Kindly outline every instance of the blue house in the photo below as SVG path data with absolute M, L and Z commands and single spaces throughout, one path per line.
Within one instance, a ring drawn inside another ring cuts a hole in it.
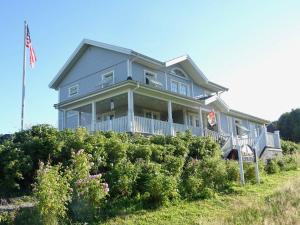
M 210 136 L 221 144 L 225 157 L 230 156 L 233 149 L 243 148 L 243 154 L 251 153 L 250 149 L 255 149 L 260 157 L 268 158 L 281 153 L 279 132 L 270 133 L 265 129 L 269 121 L 232 109 L 222 100 L 221 95 L 229 89 L 210 81 L 187 54 L 165 62 L 157 60 L 132 50 L 107 44 L 85 39 L 79 45 L 49 85 L 49 87 L 58 91 L 59 99 L 55 107 L 58 111 L 59 129 L 84 127 L 92 132 L 97 130 L 149 134 L 174 135 L 178 132 L 191 131 L 193 135 L 204 136 Z

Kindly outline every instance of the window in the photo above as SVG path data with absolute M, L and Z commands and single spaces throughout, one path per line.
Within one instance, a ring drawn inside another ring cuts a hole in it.
M 180 86 L 180 94 L 185 95 L 187 95 L 187 91 L 188 89 L 186 84 L 181 83 Z
M 114 82 L 114 71 L 111 71 L 102 75 L 102 79 L 100 83 L 104 89 L 105 86 L 106 87 L 107 87 L 113 84 Z
M 145 70 L 144 72 L 145 78 L 145 83 L 149 85 L 150 84 L 152 80 L 156 80 L 156 73 L 155 73 L 148 71 Z
M 176 75 L 181 77 L 186 78 L 186 76 L 184 72 L 180 69 L 179 68 L 175 68 L 174 70 L 173 68 L 173 71 Z
M 183 95 L 188 95 L 188 85 L 186 84 L 175 81 L 171 81 L 171 91 L 174 92 L 179 93 Z
M 70 87 L 69 88 L 69 97 L 73 96 L 78 94 L 79 90 L 79 85 L 75 85 Z
M 171 84 L 171 91 L 174 92 L 178 92 L 178 82 L 172 81 Z

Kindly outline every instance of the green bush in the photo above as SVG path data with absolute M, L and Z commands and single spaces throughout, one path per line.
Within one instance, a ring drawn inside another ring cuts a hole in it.
M 127 155 L 131 162 L 134 162 L 139 159 L 142 159 L 146 161 L 149 161 L 152 154 L 151 147 L 149 145 L 141 144 L 130 144 L 128 148 Z
M 239 163 L 237 161 L 231 160 L 227 160 L 226 163 L 226 167 L 227 177 L 229 181 L 233 181 L 238 182 L 240 181 L 240 172 Z
M 21 185 L 24 181 L 24 179 L 31 169 L 32 165 L 32 162 L 30 157 L 24 154 L 24 153 L 21 149 L 14 146 L 12 142 L 8 141 L 1 145 L 0 146 L 0 192 L 4 195 L 10 195 L 14 192 L 21 191 L 22 186 Z M 24 190 L 24 184 L 23 187 Z
M 37 173 L 37 180 L 34 189 L 34 195 L 38 202 L 37 205 L 37 209 L 39 214 L 42 219 L 43 223 L 49 225 L 60 224 L 59 220 L 60 221 L 66 217 L 67 213 L 67 205 L 71 198 L 70 192 L 71 190 L 68 182 L 66 177 L 62 174 L 60 165 L 54 166 L 50 166 L 50 164 L 46 164 L 40 163 L 39 169 Z
M 114 166 L 111 170 L 107 172 L 106 177 L 110 187 L 110 197 L 113 198 L 120 198 L 128 197 L 132 196 L 132 195 L 134 191 L 134 187 L 137 177 L 137 167 L 128 160 L 124 159 L 122 160 L 116 164 Z
M 159 206 L 167 203 L 171 200 L 179 197 L 177 186 L 177 181 L 174 177 L 166 175 L 159 164 L 155 163 L 147 162 L 142 162 L 142 160 L 139 164 L 139 172 L 136 183 L 136 189 L 137 193 L 141 196 L 143 202 L 150 206 Z
M 295 143 L 291 141 L 287 141 L 281 140 L 281 148 L 284 155 L 291 154 L 296 154 L 294 153 L 300 152 L 300 145 Z
M 202 159 L 206 157 L 221 157 L 221 150 L 219 144 L 218 144 L 209 137 L 201 137 L 203 138 L 196 137 L 192 137 L 189 144 L 188 149 L 189 147 L 189 156 L 196 159 Z
M 269 161 L 268 159 L 265 167 L 265 171 L 269 174 L 271 174 L 278 173 L 280 170 L 280 165 L 279 167 L 278 159 L 269 159 Z

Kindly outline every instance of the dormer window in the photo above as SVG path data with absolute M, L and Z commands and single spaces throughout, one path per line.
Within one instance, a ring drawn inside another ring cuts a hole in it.
M 78 94 L 79 90 L 79 85 L 78 84 L 70 87 L 69 88 L 69 97 L 73 96 Z
M 114 71 L 110 71 L 110 72 L 103 74 L 102 73 L 100 85 L 103 87 L 101 88 L 107 87 L 113 84 L 114 82 Z
M 187 76 L 184 71 L 179 68 L 176 68 L 172 70 L 174 72 L 172 73 L 176 73 L 174 74 L 180 77 L 185 78 L 187 77 Z

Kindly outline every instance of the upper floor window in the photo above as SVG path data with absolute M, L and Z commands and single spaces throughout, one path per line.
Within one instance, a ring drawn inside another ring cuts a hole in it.
M 156 80 L 157 74 L 152 72 L 148 71 L 145 70 L 144 72 L 145 78 L 145 82 L 146 84 L 150 84 L 152 82 L 150 81 Z
M 180 94 L 184 95 L 188 95 L 188 88 L 186 84 L 181 83 L 180 86 Z
M 145 70 L 144 73 L 145 79 L 145 83 L 149 85 L 153 85 L 151 86 L 162 88 L 162 82 L 161 84 L 158 80 L 157 82 L 157 74 L 153 72 Z
M 114 71 L 110 71 L 110 72 L 103 74 L 102 75 L 102 79 L 100 83 L 102 87 L 106 87 L 112 85 L 114 82 Z
M 78 84 L 70 87 L 69 88 L 69 97 L 73 96 L 78 94 L 79 90 L 79 85 Z
M 187 77 L 184 71 L 179 68 L 176 68 L 172 70 L 176 75 L 181 77 L 186 78 Z
M 171 91 L 174 92 L 178 92 L 178 89 L 179 83 L 175 81 L 172 81 L 171 84 Z
M 175 81 L 171 81 L 171 91 L 174 92 L 184 95 L 188 95 L 188 85 L 180 82 Z

